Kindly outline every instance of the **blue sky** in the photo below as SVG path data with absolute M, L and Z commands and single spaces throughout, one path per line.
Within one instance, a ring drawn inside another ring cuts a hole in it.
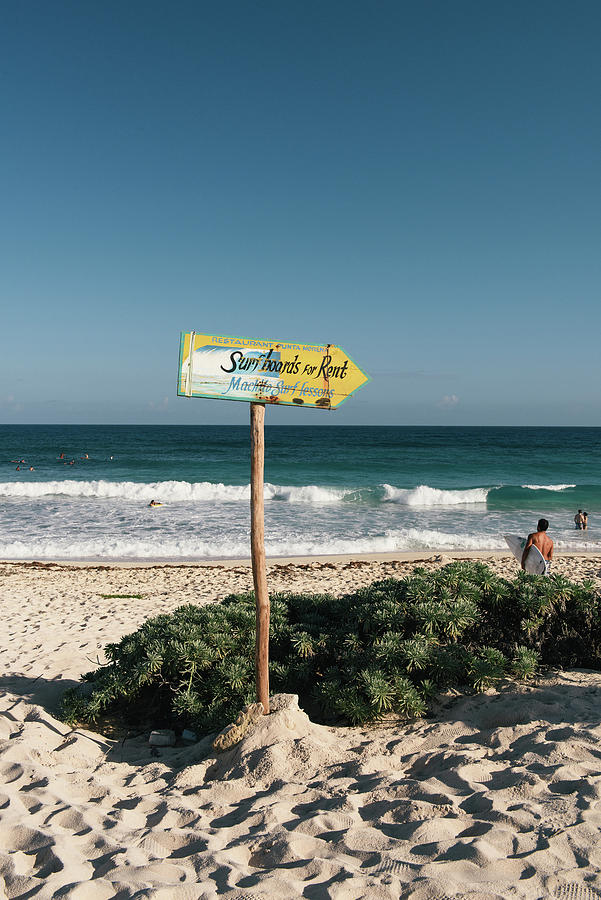
M 180 330 L 341 345 L 373 379 L 337 411 L 269 409 L 271 424 L 485 424 L 598 425 L 601 420 L 601 252 L 601 4 L 595 2 L 447 2 L 194 2 L 31 0 L 2 6 L 0 47 L 2 314 L 0 369 L 0 422 L 244 423 L 248 404 L 176 398 L 176 374 Z

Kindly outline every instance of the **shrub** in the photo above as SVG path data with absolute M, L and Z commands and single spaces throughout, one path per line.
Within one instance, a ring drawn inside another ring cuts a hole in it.
M 317 721 L 363 723 L 393 713 L 408 717 L 424 715 L 429 698 L 449 685 L 481 691 L 507 677 L 529 678 L 541 664 L 597 668 L 601 659 L 601 599 L 592 584 L 576 585 L 557 575 L 547 579 L 520 572 L 514 580 L 501 579 L 482 563 L 461 561 L 431 573 L 417 568 L 411 578 L 382 580 L 339 599 L 327 594 L 274 594 L 271 599 L 270 672 L 272 690 L 297 693 L 304 709 Z M 64 694 L 63 714 L 67 721 L 94 723 L 114 715 L 135 727 L 189 727 L 203 734 L 220 728 L 234 719 L 239 709 L 254 699 L 255 600 L 251 592 L 202 607 L 184 605 L 171 614 L 151 618 L 137 631 L 106 647 L 107 664 L 84 676 L 88 687 L 72 689 Z

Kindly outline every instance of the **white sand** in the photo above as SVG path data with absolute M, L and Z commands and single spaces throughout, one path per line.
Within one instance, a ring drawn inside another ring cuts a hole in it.
M 148 617 L 188 602 L 205 602 L 252 587 L 248 565 L 107 567 L 2 563 L 0 567 L 0 598 L 5 626 L 0 643 L 0 897 L 77 898 L 282 898 L 467 898 L 548 897 L 583 900 L 601 897 L 601 674 L 581 671 L 554 674 L 535 683 L 472 697 L 449 696 L 431 719 L 382 727 L 333 729 L 311 723 L 291 697 L 278 697 L 271 714 L 234 749 L 215 755 L 208 739 L 189 747 L 162 748 L 157 759 L 144 736 L 119 744 L 92 733 L 68 728 L 51 715 L 61 692 L 102 659 L 102 646 L 135 629 Z M 269 590 L 348 591 L 382 577 L 405 575 L 415 567 L 411 561 L 338 559 L 311 563 L 280 563 L 269 567 Z M 592 557 L 562 557 L 554 567 L 576 579 L 591 578 L 601 585 L 601 559 Z M 489 563 L 500 572 L 516 573 L 516 561 L 496 555 Z M 142 593 L 142 600 L 102 599 L 101 594 Z M 426 564 L 439 567 L 447 557 Z

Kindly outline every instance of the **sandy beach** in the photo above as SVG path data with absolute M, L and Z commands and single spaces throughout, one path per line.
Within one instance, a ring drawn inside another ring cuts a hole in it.
M 218 754 L 207 740 L 152 752 L 145 734 L 119 742 L 62 723 L 54 716 L 62 691 L 103 660 L 103 646 L 136 629 L 147 618 L 189 602 L 206 603 L 252 588 L 252 575 L 247 561 L 209 564 L 104 565 L 0 562 L 0 593 L 3 611 L 0 741 L 0 897 L 157 898 L 418 898 L 593 898 L 601 896 L 601 724 L 601 672 L 550 672 L 532 684 L 510 685 L 476 696 L 445 695 L 426 720 L 367 728 L 331 728 L 311 723 L 290 694 L 277 697 L 271 713 L 236 747 Z M 268 568 L 269 590 L 346 593 L 380 578 L 406 576 L 418 564 L 436 568 L 465 554 L 272 560 Z M 556 558 L 553 571 L 601 585 L 601 558 L 569 555 Z M 515 575 L 518 563 L 506 555 L 479 554 L 498 573 Z

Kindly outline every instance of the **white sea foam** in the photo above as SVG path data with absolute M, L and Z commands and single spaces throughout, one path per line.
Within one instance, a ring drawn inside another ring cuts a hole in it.
M 216 536 L 210 541 L 184 535 L 180 538 L 173 535 L 169 537 L 148 533 L 136 537 L 132 535 L 113 535 L 106 533 L 89 538 L 39 538 L 0 542 L 0 559 L 213 559 L 247 557 L 249 553 L 247 536 Z M 266 552 L 269 557 L 396 552 L 430 550 L 482 550 L 505 549 L 505 544 L 501 536 L 481 534 L 456 534 L 426 529 L 409 529 L 390 530 L 384 535 L 356 538 L 297 535 L 284 538 L 266 536 Z
M 0 559 L 70 559 L 75 560 L 98 559 L 208 559 L 249 556 L 248 542 L 229 540 L 211 542 L 186 538 L 180 539 L 157 539 L 150 535 L 136 539 L 126 535 L 113 537 L 107 534 L 94 538 L 82 540 L 41 539 L 32 541 L 22 540 L 0 543 Z
M 601 542 L 597 540 L 591 540 L 575 539 L 577 540 L 556 539 L 554 543 L 555 549 L 562 552 L 577 551 L 581 553 L 592 553 L 599 554 L 601 551 Z
M 173 481 L 166 481 L 149 483 L 98 481 L 63 480 L 43 482 L 0 482 L 0 497 L 31 499 L 55 496 L 94 499 L 120 499 L 132 501 L 148 501 L 159 498 L 162 502 L 244 501 L 250 499 L 250 485 L 226 485 L 222 483 Z M 294 503 L 337 503 L 353 491 L 312 485 L 296 486 L 281 486 L 265 483 L 264 488 L 265 500 L 276 500 Z
M 40 497 L 63 496 L 74 498 L 109 499 L 121 499 L 139 501 L 146 501 L 156 498 L 173 501 L 214 500 L 218 499 L 235 500 L 247 499 L 250 495 L 250 486 L 237 486 L 206 482 L 191 483 L 182 481 L 169 481 L 146 483 L 127 482 L 62 480 L 43 482 L 10 482 L 0 483 L 0 496 L 7 498 L 25 498 L 32 499 Z
M 525 484 L 520 486 L 525 489 L 536 490 L 540 490 L 555 491 L 557 492 L 577 487 L 575 484 L 567 484 L 545 485 Z
M 477 488 L 461 490 L 446 490 L 433 488 L 426 485 L 421 485 L 411 489 L 400 489 L 387 484 L 383 484 L 384 500 L 410 506 L 432 507 L 437 506 L 450 506 L 479 503 L 486 503 L 489 488 Z
M 295 486 L 278 486 L 266 483 L 264 491 L 265 499 L 280 500 L 292 503 L 326 503 L 330 504 L 339 502 L 354 491 L 324 487 L 315 485 Z

